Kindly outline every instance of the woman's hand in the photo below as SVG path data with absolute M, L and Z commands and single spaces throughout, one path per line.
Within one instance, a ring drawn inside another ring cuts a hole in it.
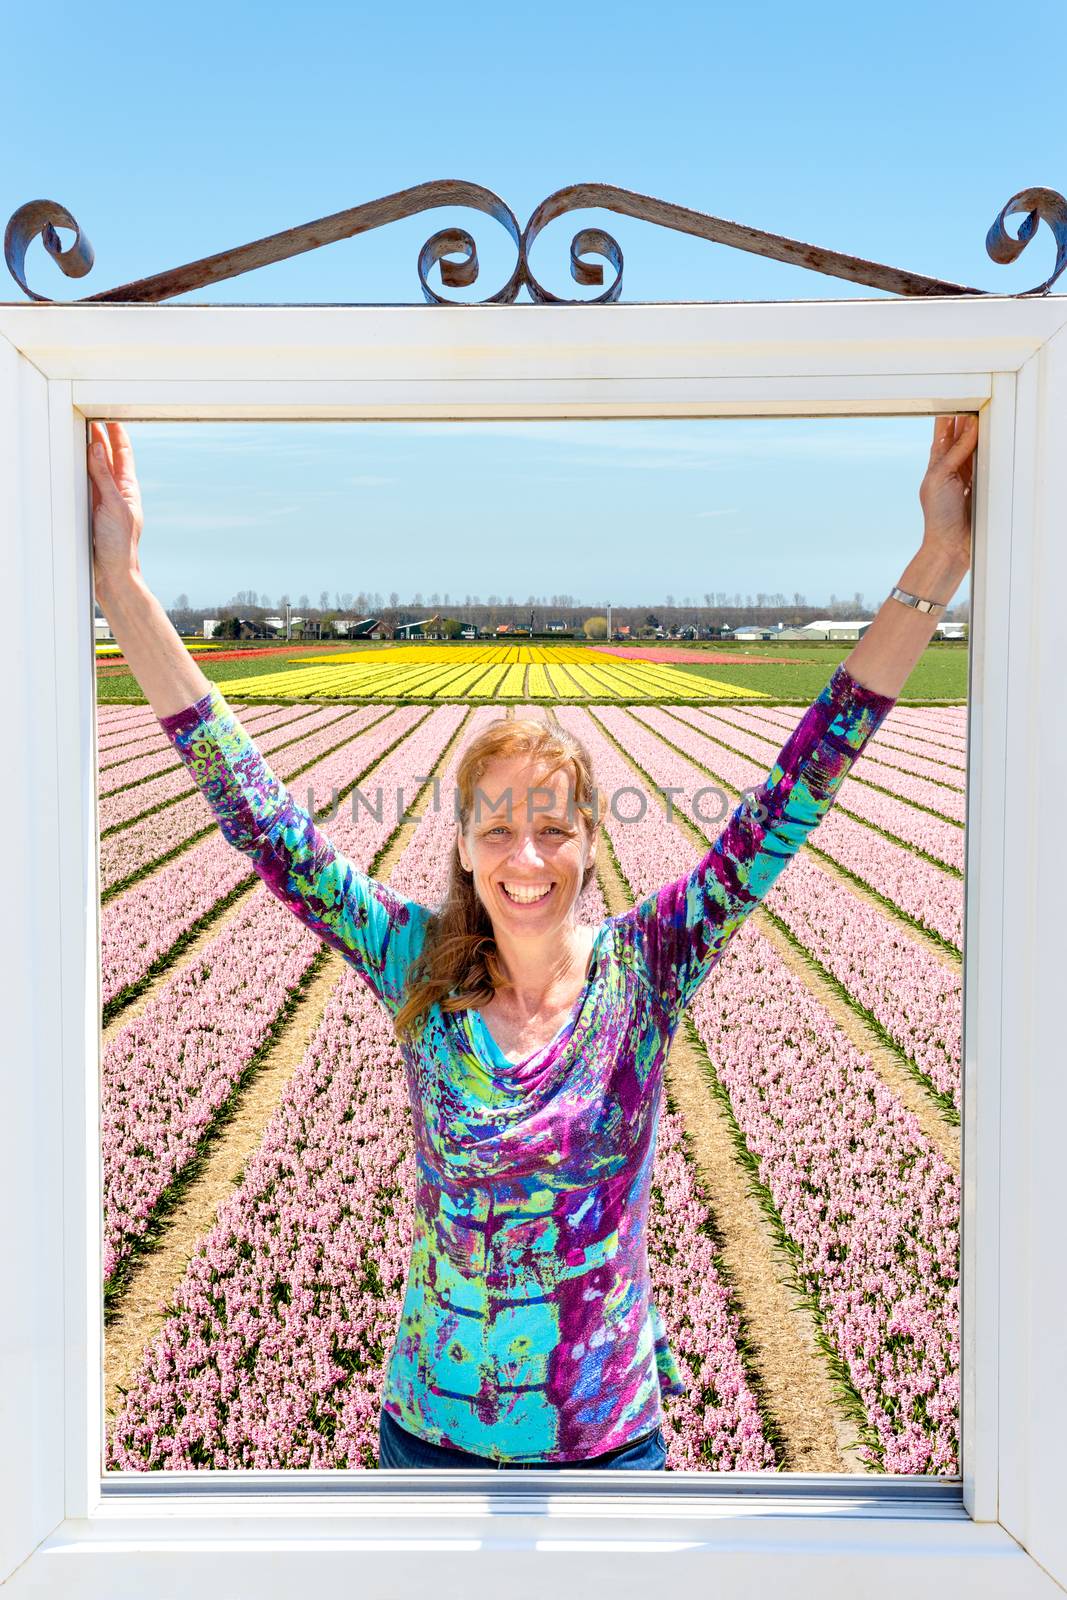
M 978 436 L 978 421 L 974 414 L 936 416 L 930 457 L 919 495 L 925 518 L 923 546 L 966 573 L 970 564 L 973 458 Z
M 92 424 L 88 463 L 92 494 L 94 585 L 97 597 L 103 603 L 123 585 L 141 579 L 138 546 L 144 520 L 132 449 L 126 430 L 120 422 L 101 423 L 95 420 Z
M 159 718 L 189 707 L 210 693 L 211 685 L 183 643 L 161 605 L 144 582 L 139 563 L 138 544 L 144 521 L 131 444 L 121 422 L 92 422 L 88 459 L 92 497 L 94 583 L 97 596 L 128 666 Z

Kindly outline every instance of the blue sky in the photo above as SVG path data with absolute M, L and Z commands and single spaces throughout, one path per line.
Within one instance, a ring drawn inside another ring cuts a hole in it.
M 987 259 L 984 234 L 1003 203 L 1023 186 L 1067 187 L 1067 144 L 1056 94 L 1010 64 L 1058 59 L 1067 40 L 1067 10 L 1060 5 L 937 7 L 905 1 L 889 12 L 843 4 L 537 6 L 427 6 L 187 4 L 176 12 L 117 2 L 100 9 L 64 3 L 5 15 L 3 85 L 8 133 L 0 159 L 0 211 L 5 219 L 28 198 L 53 197 L 78 216 L 97 253 L 89 278 L 66 281 L 36 243 L 26 269 L 36 290 L 70 300 L 433 178 L 462 177 L 496 190 L 522 220 L 555 188 L 584 179 L 611 182 L 722 217 L 1005 294 L 1042 282 L 1054 256 L 1045 233 L 1009 268 Z M 811 601 L 888 591 L 922 534 L 917 492 L 929 446 L 928 418 L 451 425 L 133 425 L 146 499 L 143 568 L 166 604 L 183 590 L 198 604 L 250 587 L 272 596 L 344 592 L 572 594 L 589 603 L 664 602 L 668 594 L 803 592 Z M 570 236 L 583 224 L 608 227 L 625 251 L 624 300 L 849 298 L 876 292 L 606 213 L 585 211 L 552 223 L 534 246 L 533 268 L 553 292 L 583 298 L 567 271 Z M 414 263 L 421 243 L 440 227 L 457 223 L 475 233 L 483 275 L 455 300 L 489 295 L 512 271 L 513 245 L 492 218 L 443 208 L 182 298 L 196 302 L 355 301 L 422 304 Z
M 704 593 L 806 595 L 812 603 L 856 594 L 882 598 L 907 562 L 923 533 L 917 492 L 933 426 L 927 418 L 803 419 L 668 419 L 510 423 L 136 424 L 130 427 L 146 506 L 143 563 L 148 580 L 167 604 L 185 591 L 194 605 L 253 589 L 271 598 L 358 592 L 482 599 L 570 594 L 591 605 L 701 601 Z

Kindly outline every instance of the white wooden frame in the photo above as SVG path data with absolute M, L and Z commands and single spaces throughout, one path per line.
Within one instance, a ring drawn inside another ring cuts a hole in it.
M 0 1572 L 14 1595 L 226 1597 L 424 1593 L 478 1597 L 603 1589 L 627 1597 L 668 1582 L 674 1594 L 845 1596 L 1036 1596 L 1067 1586 L 1067 1520 L 1059 1504 L 1067 1420 L 1067 1279 L 1059 1252 L 1065 1092 L 1058 921 L 1067 891 L 1060 804 L 1067 789 L 1067 709 L 1056 651 L 1056 612 L 1067 593 L 1067 300 L 959 297 L 943 299 L 588 307 L 0 306 L 0 484 L 6 503 L 7 914 L 0 935 L 5 994 L 1 1181 Z M 933 413 L 960 408 L 980 412 L 970 679 L 963 1136 L 963 1486 L 920 1480 L 681 1475 L 527 1474 L 501 1486 L 492 1474 L 162 1474 L 101 1481 L 97 1090 L 99 991 L 90 547 L 84 447 L 86 419 L 528 418 Z

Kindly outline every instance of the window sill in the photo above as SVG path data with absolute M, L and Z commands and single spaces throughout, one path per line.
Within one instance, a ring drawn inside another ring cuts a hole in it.
M 461 1486 L 439 1486 L 453 1473 L 377 1473 L 371 1489 L 364 1474 L 304 1475 L 298 1488 L 286 1474 L 260 1474 L 253 1489 L 246 1474 L 211 1473 L 209 1484 L 185 1473 L 153 1475 L 153 1483 L 112 1482 L 89 1518 L 62 1523 L 10 1580 L 9 1593 L 78 1600 L 88 1596 L 148 1594 L 279 1597 L 313 1592 L 318 1600 L 351 1600 L 354 1582 L 366 1594 L 426 1593 L 474 1600 L 542 1594 L 547 1581 L 557 1594 L 585 1595 L 608 1586 L 618 1597 L 647 1596 L 650 1579 L 677 1595 L 765 1596 L 777 1581 L 792 1600 L 898 1599 L 904 1583 L 909 1600 L 943 1600 L 946 1595 L 1045 1597 L 1062 1593 L 1000 1525 L 974 1523 L 963 1508 L 959 1484 L 900 1480 L 849 1490 L 847 1480 L 798 1477 L 787 1486 L 762 1473 L 715 1489 L 682 1474 L 667 1492 L 611 1474 L 584 1474 L 582 1487 L 528 1476 L 514 1486 L 478 1485 L 492 1474 L 464 1474 Z M 638 1557 L 671 1561 L 653 1568 Z

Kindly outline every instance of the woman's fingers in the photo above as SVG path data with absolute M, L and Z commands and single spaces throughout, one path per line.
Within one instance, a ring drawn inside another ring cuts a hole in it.
M 97 441 L 97 424 L 91 421 L 90 425 L 87 458 L 90 485 L 92 510 L 94 514 L 99 503 L 100 494 L 96 480 L 96 461 L 94 447 Z
M 977 440 L 977 418 L 974 414 L 965 413 L 936 416 L 930 458 L 951 470 L 955 469 L 972 454 Z
M 136 480 L 133 452 L 128 435 L 122 423 L 109 421 L 107 427 L 111 449 L 113 470 L 116 480 L 120 487 L 134 485 Z
M 139 496 L 133 450 L 127 433 L 122 423 L 93 421 L 91 427 L 89 460 L 94 482 L 99 485 L 102 493 L 114 492 L 128 502 L 135 501 Z M 101 454 L 97 454 L 95 446 L 100 446 Z
M 110 476 L 110 453 L 105 434 L 98 423 L 92 422 L 91 427 L 89 458 L 90 469 L 97 477 L 101 469 L 106 469 Z
M 938 458 L 948 447 L 951 441 L 954 419 L 953 415 L 937 415 L 934 420 L 933 438 L 930 455 L 932 460 Z
M 959 424 L 954 441 L 944 456 L 944 464 L 949 471 L 959 470 L 972 457 L 977 442 L 978 432 L 977 417 L 973 414 L 968 414 L 959 418 Z
M 94 452 L 92 447 L 99 445 L 106 451 L 106 447 L 101 424 L 95 420 L 90 423 L 90 461 L 94 460 Z
M 101 421 L 94 424 L 97 430 L 97 438 L 102 445 L 105 461 L 113 474 L 113 465 L 111 441 L 106 425 Z
M 92 440 L 88 458 L 90 476 L 98 498 L 94 503 L 94 509 L 101 499 L 108 499 L 119 493 L 113 474 L 107 445 L 104 439 L 98 437 Z M 97 453 L 95 445 L 100 445 L 103 453 Z

